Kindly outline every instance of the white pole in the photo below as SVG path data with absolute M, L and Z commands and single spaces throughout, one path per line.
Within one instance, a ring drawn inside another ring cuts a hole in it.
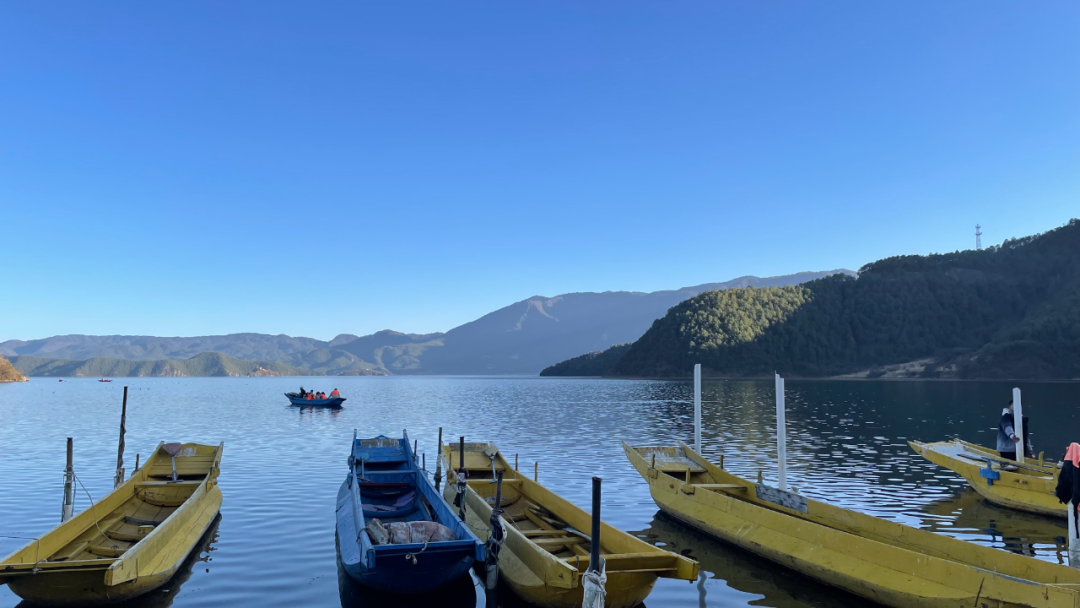
M 1025 462 L 1024 456 L 1025 452 L 1025 448 L 1023 438 L 1023 416 L 1021 398 L 1021 392 L 1019 388 L 1013 388 L 1014 416 L 1014 431 L 1020 440 L 1016 443 L 1016 452 L 1017 462 L 1021 464 Z
M 701 437 L 701 364 L 695 364 L 694 369 L 694 389 L 695 425 L 695 449 L 699 454 L 702 452 Z
M 786 421 L 784 387 L 784 379 L 776 373 L 775 378 L 776 402 L 777 434 L 777 449 L 779 474 L 778 481 L 778 489 L 786 491 L 787 489 L 786 450 Z
M 1069 538 L 1067 548 L 1069 559 L 1069 565 L 1074 568 L 1080 568 L 1080 540 L 1076 523 L 1076 507 L 1071 500 L 1068 504 L 1067 518 L 1068 516 L 1068 530 Z

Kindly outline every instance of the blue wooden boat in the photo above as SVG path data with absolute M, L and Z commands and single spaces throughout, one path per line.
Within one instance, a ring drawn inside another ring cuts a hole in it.
M 338 397 L 325 399 L 313 399 L 309 400 L 301 396 L 297 393 L 285 393 L 285 395 L 290 401 L 291 405 L 307 406 L 340 407 L 346 399 L 342 397 Z
M 428 592 L 444 586 L 465 575 L 475 562 L 484 562 L 485 546 L 459 518 L 417 466 L 407 435 L 404 431 L 402 440 L 381 436 L 369 439 L 358 439 L 354 436 L 349 460 L 350 472 L 339 489 L 336 513 L 338 554 L 345 572 L 361 585 L 388 592 L 414 594 Z M 447 527 L 455 540 L 393 544 L 376 544 L 367 526 L 375 518 L 385 526 L 399 522 L 435 522 Z

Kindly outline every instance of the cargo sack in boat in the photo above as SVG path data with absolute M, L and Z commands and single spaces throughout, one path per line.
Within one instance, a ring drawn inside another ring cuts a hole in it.
M 379 519 L 375 518 L 370 521 L 365 528 L 371 540 L 374 545 L 381 545 L 390 544 L 390 535 L 386 528 Z
M 436 522 L 420 521 L 413 522 L 394 522 L 387 526 L 390 544 L 403 544 L 437 542 L 456 540 L 456 535 L 450 529 Z

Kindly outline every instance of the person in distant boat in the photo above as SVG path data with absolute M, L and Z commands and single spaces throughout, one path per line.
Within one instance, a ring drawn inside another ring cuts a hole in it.
M 1001 457 L 1010 460 L 1016 460 L 1016 443 L 1020 441 L 1020 437 L 1016 435 L 1015 430 L 1014 405 L 1013 400 L 1010 400 L 1007 408 L 1003 409 L 999 424 L 997 442 L 997 449 Z M 1031 455 L 1031 447 L 1025 441 L 1025 455 Z M 1024 434 L 1027 435 L 1026 428 Z
M 339 398 L 340 396 L 338 389 L 334 388 L 330 394 L 331 399 L 332 398 Z
M 308 394 L 307 392 L 305 399 L 308 400 L 312 400 L 313 398 L 313 394 L 309 392 Z
M 301 386 L 299 392 L 299 396 L 303 399 L 306 395 L 305 389 Z
M 322 392 L 320 392 L 318 398 L 321 400 L 325 400 L 326 398 L 326 394 Z

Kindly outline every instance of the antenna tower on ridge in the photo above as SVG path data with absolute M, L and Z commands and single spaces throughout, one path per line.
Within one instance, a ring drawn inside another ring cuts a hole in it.
M 981 225 L 977 224 L 976 226 L 976 230 L 975 234 L 976 238 L 976 249 L 981 251 L 981 238 L 982 234 L 981 229 Z

